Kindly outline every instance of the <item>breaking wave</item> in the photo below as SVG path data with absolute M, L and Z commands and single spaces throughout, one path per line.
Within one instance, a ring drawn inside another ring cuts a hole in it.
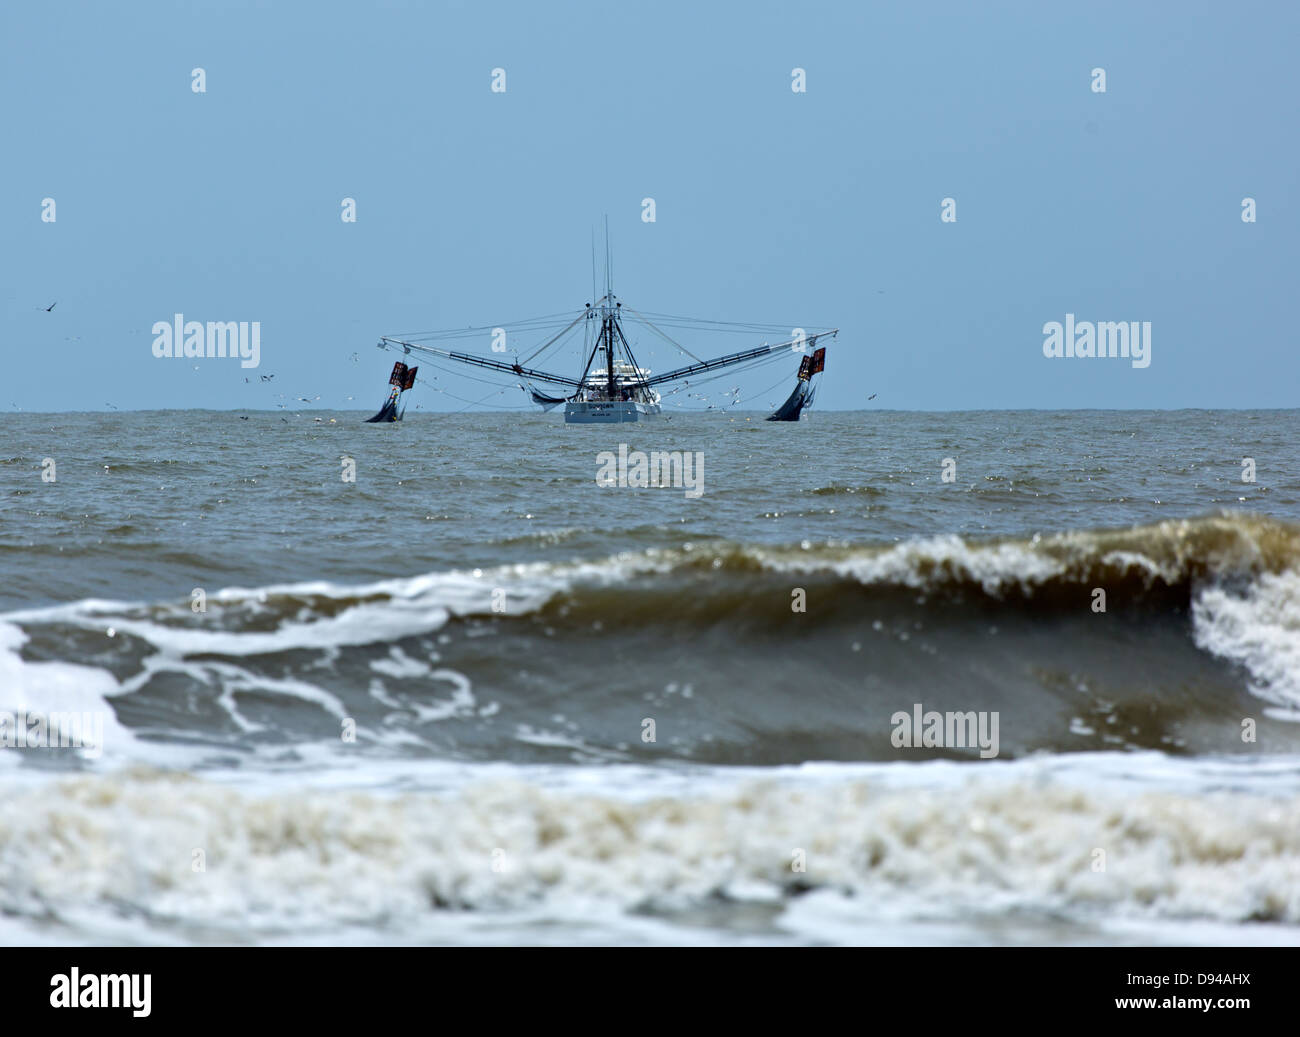
M 816 759 L 896 759 L 886 718 L 913 705 L 1003 712 L 1003 754 L 1137 748 L 1189 753 L 1243 751 L 1242 718 L 1264 724 L 1258 748 L 1300 749 L 1300 528 L 1263 517 L 1226 513 L 1127 529 L 1075 531 L 1016 540 L 918 539 L 885 546 L 806 543 L 781 547 L 711 541 L 600 558 L 432 573 L 350 587 L 320 582 L 222 590 L 197 614 L 189 601 L 134 603 L 95 600 L 0 615 L 0 709 L 32 708 L 62 687 L 111 703 L 122 730 L 160 742 L 183 740 L 226 748 L 335 739 L 341 719 L 358 720 L 362 748 L 486 759 L 644 758 L 636 727 L 648 710 L 668 710 L 679 720 L 674 738 L 655 752 L 704 762 L 774 764 Z

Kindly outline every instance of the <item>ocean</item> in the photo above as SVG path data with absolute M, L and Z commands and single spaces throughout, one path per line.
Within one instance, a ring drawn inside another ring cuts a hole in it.
M 561 414 L 409 414 L 401 424 L 367 425 L 358 411 L 6 414 L 0 453 L 0 935 L 4 943 L 867 944 L 1293 944 L 1300 940 L 1300 411 L 812 412 L 799 424 L 766 423 L 758 413 L 679 414 L 627 427 L 565 426 Z

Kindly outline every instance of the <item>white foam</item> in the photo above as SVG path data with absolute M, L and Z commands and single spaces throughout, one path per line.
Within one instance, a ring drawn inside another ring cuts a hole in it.
M 1194 635 L 1198 647 L 1244 666 L 1251 676 L 1251 691 L 1263 699 L 1289 710 L 1300 708 L 1300 572 L 1289 570 L 1275 574 L 1263 574 L 1239 592 L 1218 587 L 1205 588 L 1197 595 L 1192 607 Z
M 299 649 L 324 649 L 340 646 L 357 646 L 398 639 L 435 631 L 445 624 L 449 614 L 443 607 L 390 601 L 349 607 L 335 616 L 307 622 L 284 622 L 275 631 L 214 631 L 170 625 L 124 617 L 112 620 L 117 631 L 141 638 L 168 655 L 214 654 L 246 657 Z M 85 625 L 84 617 L 77 620 Z
M 375 671 L 398 679 L 409 678 L 418 678 L 428 675 L 431 667 L 426 663 L 420 660 L 410 658 L 398 646 L 393 646 L 390 650 L 388 659 L 374 660 L 370 661 L 370 668 Z
M 923 588 L 934 583 L 933 571 L 979 583 L 988 594 L 995 594 L 1008 584 L 1026 587 L 1044 582 L 1063 573 L 1066 568 L 1063 563 L 1021 544 L 1007 543 L 972 545 L 955 536 L 911 540 L 879 553 L 860 555 L 830 568 L 865 584 L 896 582 L 910 587 Z
M 463 674 L 447 668 L 439 668 L 430 674 L 431 680 L 449 683 L 452 689 L 450 698 L 426 703 L 413 701 L 407 705 L 416 712 L 418 722 L 433 722 L 471 714 L 477 706 L 477 701 L 473 693 L 471 681 Z
M 890 583 L 923 589 L 948 580 L 977 581 L 990 596 L 1013 586 L 1028 591 L 1051 579 L 1090 576 L 1099 566 L 1170 584 L 1207 572 L 1213 576 L 1247 575 L 1300 563 L 1300 540 L 1293 528 L 1251 515 L 1230 512 L 1208 518 L 1164 521 L 1147 526 L 1110 530 L 1078 530 L 1014 541 L 973 541 L 954 535 L 910 539 L 887 548 L 825 544 L 812 551 L 806 542 L 801 550 L 781 547 L 746 547 L 743 554 L 776 571 L 832 571 L 867 584 Z
M 24 661 L 19 652 L 29 638 L 19 628 L 0 621 L 0 711 L 15 714 L 23 713 L 45 717 L 55 713 L 93 714 L 102 720 L 102 746 L 87 745 L 81 752 L 95 759 L 105 752 L 117 754 L 134 745 L 136 740 L 129 730 L 119 723 L 107 699 L 119 690 L 117 682 L 110 673 L 101 669 L 59 661 Z M 0 751 L 15 757 L 21 752 L 37 752 L 41 749 L 11 749 Z
M 194 623 L 188 600 L 158 605 L 97 599 L 0 614 L 0 620 L 12 623 L 65 623 L 96 631 L 110 628 L 145 640 L 168 658 L 205 654 L 246 657 L 300 649 L 331 651 L 339 647 L 377 644 L 439 631 L 452 615 L 485 614 L 523 615 L 542 607 L 551 597 L 581 581 L 610 584 L 634 573 L 667 569 L 672 562 L 652 551 L 644 555 L 621 555 L 594 562 L 515 564 L 484 570 L 437 572 L 355 586 L 318 581 L 253 588 L 226 588 L 207 597 L 209 612 L 224 607 L 263 612 L 272 598 L 359 599 L 335 615 L 312 619 L 284 620 L 272 631 L 208 629 Z M 493 592 L 505 589 L 504 601 L 498 602 Z
M 805 776 L 787 771 L 766 778 L 715 771 L 670 791 L 620 795 L 617 768 L 590 768 L 591 781 L 546 787 L 489 775 L 511 773 L 500 766 L 442 792 L 372 793 L 277 784 L 262 791 L 157 773 L 132 772 L 34 784 L 0 802 L 0 911 L 33 920 L 51 907 L 60 916 L 141 912 L 173 933 L 205 928 L 258 939 L 360 927 L 375 939 L 402 927 L 444 924 L 444 906 L 480 913 L 539 911 L 552 920 L 625 918 L 635 910 L 686 911 L 721 900 L 784 908 L 799 885 L 889 909 L 891 922 L 979 926 L 1008 915 L 1053 920 L 1064 929 L 1120 922 L 1237 925 L 1255 919 L 1300 925 L 1300 795 L 1225 793 L 1189 795 L 1166 789 L 1065 781 L 1040 767 L 876 768 L 877 774 L 907 771 L 904 784 L 822 767 Z M 833 940 L 852 942 L 868 923 L 849 916 Z M 791 871 L 795 851 L 802 851 L 807 870 Z M 194 850 L 204 852 L 205 870 L 193 871 Z M 958 770 L 962 781 L 935 780 Z

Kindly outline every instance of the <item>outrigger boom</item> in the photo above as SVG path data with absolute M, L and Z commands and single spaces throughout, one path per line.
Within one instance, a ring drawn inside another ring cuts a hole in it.
M 513 364 L 473 355 L 444 350 L 431 346 L 407 342 L 396 338 L 381 337 L 381 344 L 399 346 L 408 351 L 414 350 L 455 360 L 465 363 L 509 373 L 539 381 L 546 381 L 581 388 L 582 382 L 572 378 L 522 367 L 519 363 Z
M 839 329 L 832 330 L 808 336 L 804 340 L 794 339 L 772 345 L 767 345 L 725 356 L 708 361 L 704 361 L 644 380 L 642 384 L 650 386 L 680 379 L 698 373 L 761 357 L 778 350 L 804 344 L 811 348 L 819 338 L 827 336 L 834 337 Z
M 810 348 L 814 347 L 817 340 L 824 337 L 836 337 L 838 329 L 812 334 L 802 340 L 794 339 L 779 343 L 762 346 L 694 364 L 652 377 L 636 380 L 633 385 L 652 386 L 678 380 L 700 372 L 717 369 L 768 355 L 779 350 L 805 343 Z M 581 388 L 584 383 L 576 379 L 470 354 L 456 352 L 385 336 L 380 339 L 383 344 L 439 356 L 469 364 L 502 371 L 538 381 L 545 381 Z

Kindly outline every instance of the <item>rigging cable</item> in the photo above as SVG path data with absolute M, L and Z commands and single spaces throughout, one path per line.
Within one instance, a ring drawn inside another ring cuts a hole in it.
M 704 362 L 662 331 L 647 318 L 628 306 L 627 309 L 633 314 L 634 318 L 638 320 L 667 342 L 698 363 Z

